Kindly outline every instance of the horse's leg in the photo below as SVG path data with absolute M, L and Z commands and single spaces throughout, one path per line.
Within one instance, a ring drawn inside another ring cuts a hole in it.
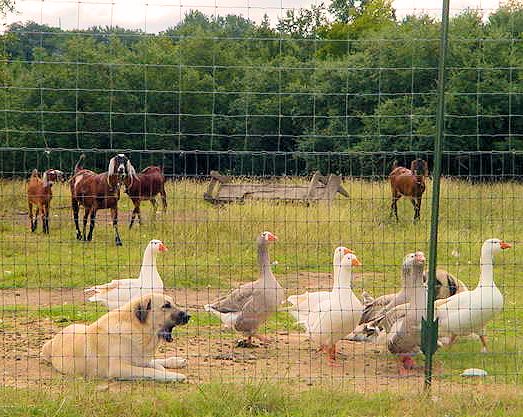
M 86 239 L 88 241 L 92 241 L 93 234 L 95 226 L 97 210 L 94 206 L 90 210 L 90 221 L 89 232 Z M 85 230 L 84 232 L 84 237 L 85 235 Z
M 134 221 L 137 214 L 139 217 L 140 209 L 140 200 L 136 199 L 134 199 L 132 200 L 134 207 L 134 208 L 131 215 L 131 221 L 130 219 L 129 229 L 131 229 L 134 223 Z M 140 216 L 139 218 L 140 223 L 141 225 Z
M 157 201 L 155 197 L 154 197 L 150 200 L 153 207 L 153 213 L 152 220 L 154 221 L 156 220 L 157 208 L 158 210 L 158 205 Z
M 423 199 L 420 197 L 414 197 L 411 199 L 414 209 L 414 217 L 413 221 L 415 222 L 419 220 L 420 218 L 421 200 Z
M 38 218 L 40 214 L 40 206 L 37 202 L 36 207 L 36 208 L 34 216 L 34 224 L 32 227 L 32 231 L 36 231 L 37 227 Z
M 73 218 L 74 220 L 77 236 L 76 235 L 77 240 L 82 240 L 82 235 L 80 231 L 79 224 L 79 204 L 77 200 L 73 198 L 72 201 Z
M 115 242 L 116 246 L 122 246 L 122 242 L 119 235 L 118 228 L 118 209 L 116 204 L 114 207 L 111 207 L 111 210 L 113 222 L 113 226 L 115 233 Z
M 89 241 L 91 241 L 95 224 L 96 216 L 96 210 L 93 206 L 89 209 L 85 208 L 85 210 L 83 222 L 83 234 L 84 240 Z M 86 227 L 89 214 L 90 214 L 90 221 L 89 232 L 86 236 Z
M 398 201 L 401 197 L 401 195 L 398 195 L 394 190 L 392 196 L 391 211 L 391 215 L 389 216 L 395 216 L 397 222 L 398 221 L 399 221 L 397 210 L 397 203 Z
M 49 221 L 48 223 L 49 217 L 49 204 L 48 202 L 44 202 L 42 206 L 42 216 L 43 232 L 46 234 L 50 233 L 49 232 Z
M 34 232 L 36 229 L 36 222 L 33 222 L 33 206 L 31 202 L 28 202 L 28 213 L 30 221 L 31 232 Z
M 162 203 L 163 208 L 163 212 L 165 213 L 167 209 L 167 201 L 165 189 L 163 184 L 160 191 L 160 192 Z

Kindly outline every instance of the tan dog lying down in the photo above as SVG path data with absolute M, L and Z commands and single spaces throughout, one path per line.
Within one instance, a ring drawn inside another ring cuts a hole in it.
M 170 343 L 173 339 L 171 333 L 175 326 L 187 323 L 190 317 L 187 313 L 176 308 L 172 298 L 160 293 L 153 293 L 135 299 L 119 309 L 109 312 L 91 325 L 76 324 L 67 327 L 42 347 L 42 358 L 50 362 L 57 371 L 71 375 L 81 375 L 86 377 L 113 378 L 125 380 L 146 379 L 161 381 L 183 381 L 187 378 L 182 374 L 167 371 L 165 368 L 178 368 L 186 366 L 186 359 L 174 357 L 164 359 L 153 359 L 161 338 Z

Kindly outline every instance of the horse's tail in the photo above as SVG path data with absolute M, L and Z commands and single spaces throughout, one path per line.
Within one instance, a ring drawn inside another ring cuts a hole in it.
M 83 169 L 83 165 L 82 167 L 81 163 L 86 156 L 84 153 L 82 153 L 79 158 L 79 159 L 75 165 L 74 169 L 74 173 L 78 172 L 79 170 Z

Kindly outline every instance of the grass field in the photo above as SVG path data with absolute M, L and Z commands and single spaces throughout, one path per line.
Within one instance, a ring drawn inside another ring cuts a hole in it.
M 2 295 L 0 331 L 0 368 L 17 370 L 3 373 L 5 385 L 19 388 L 3 388 L 4 405 L 11 396 L 21 396 L 37 415 L 86 415 L 94 398 L 100 398 L 101 407 L 89 415 L 131 415 L 124 407 L 126 390 L 138 389 L 144 392 L 132 415 L 146 415 L 153 402 L 157 415 L 323 415 L 316 402 L 328 397 L 335 415 L 489 415 L 497 415 L 488 404 L 503 404 L 507 415 L 522 414 L 519 398 L 523 372 L 520 368 L 523 313 L 520 300 L 523 295 L 519 241 L 523 226 L 523 185 L 515 183 L 481 185 L 446 179 L 442 184 L 438 265 L 451 271 L 472 288 L 479 278 L 479 252 L 483 239 L 501 237 L 515 246 L 496 260 L 495 278 L 505 297 L 505 309 L 489 326 L 490 353 L 481 355 L 478 341 L 464 338 L 450 348 L 439 349 L 436 359 L 437 392 L 451 386 L 457 398 L 441 396 L 439 404 L 444 413 L 435 414 L 433 404 L 411 399 L 405 392 L 419 392 L 421 371 L 407 382 L 396 378 L 393 357 L 368 345 L 342 342 L 343 369 L 326 369 L 285 311 L 277 314 L 264 327 L 275 343 L 269 347 L 250 350 L 231 360 L 222 356 L 231 350 L 236 335 L 221 330 L 218 321 L 200 309 L 208 300 L 238 283 L 253 279 L 257 272 L 254 239 L 263 230 L 273 231 L 280 239 L 270 250 L 276 276 L 289 293 L 330 286 L 332 249 L 341 244 L 352 248 L 364 264 L 355 277 L 354 285 L 357 295 L 364 289 L 374 295 L 390 292 L 398 286 L 400 265 L 405 254 L 417 250 L 429 251 L 430 187 L 424 198 L 420 223 L 412 224 L 412 206 L 406 201 L 399 202 L 400 223 L 389 219 L 389 190 L 387 182 L 354 180 L 344 182 L 351 198 L 337 197 L 334 202 L 305 205 L 248 201 L 244 203 L 214 207 L 202 200 L 207 184 L 186 180 L 168 183 L 168 211 L 152 221 L 151 205 L 142 204 L 143 224 L 128 231 L 127 225 L 131 204 L 126 195 L 120 203 L 120 229 L 124 246 L 116 248 L 108 213 L 100 212 L 92 243 L 76 242 L 70 211 L 69 191 L 66 185 L 55 185 L 49 236 L 29 231 L 24 181 L 0 181 L 0 291 Z M 81 289 L 85 286 L 138 275 L 144 247 L 152 237 L 164 240 L 170 251 L 158 257 L 160 274 L 180 305 L 188 309 L 193 317 L 188 326 L 178 329 L 175 345 L 162 348 L 163 353 L 174 350 L 190 359 L 186 374 L 191 382 L 205 385 L 174 386 L 121 384 L 109 395 L 99 390 L 97 383 L 74 380 L 74 389 L 37 360 L 39 348 L 59 328 L 74 322 L 90 322 L 106 312 L 105 308 L 84 302 Z M 467 367 L 485 368 L 490 374 L 480 382 L 462 379 L 459 374 Z M 247 387 L 228 389 L 216 384 L 217 380 L 248 383 Z M 27 415 L 15 408 L 0 408 L 12 415 Z M 362 396 L 363 391 L 386 391 L 390 392 Z M 471 401 L 479 386 L 485 393 Z M 76 405 L 60 399 L 78 397 Z M 43 398 L 43 392 L 51 393 L 52 399 Z M 264 385 L 260 380 L 278 382 Z
M 523 412 L 521 393 L 512 389 L 496 392 L 486 391 L 480 385 L 469 389 L 458 389 L 454 393 L 433 390 L 432 395 L 394 390 L 370 394 L 355 393 L 342 387 L 322 386 L 300 391 L 288 385 L 260 383 L 243 385 L 233 384 L 210 384 L 201 386 L 136 384 L 115 389 L 110 387 L 102 391 L 100 385 L 83 382 L 80 390 L 77 384 L 64 389 L 59 393 L 42 390 L 33 391 L 8 389 L 0 389 L 0 397 L 4 406 L 0 406 L 0 415 L 15 417 L 35 416 L 100 417 L 110 416 L 127 417 L 143 416 L 196 417 L 204 416 L 223 417 L 235 416 L 240 417 L 260 416 L 283 417 L 316 417 L 325 416 L 386 417 L 403 416 L 407 417 L 474 416 L 478 417 L 521 416 Z

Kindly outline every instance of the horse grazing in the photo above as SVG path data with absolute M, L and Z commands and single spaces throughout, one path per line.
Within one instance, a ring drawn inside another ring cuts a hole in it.
M 164 184 L 165 184 L 165 178 L 162 172 L 162 169 L 156 166 L 149 166 L 139 173 L 131 185 L 125 191 L 133 202 L 134 208 L 132 212 L 129 228 L 132 228 L 136 216 L 138 216 L 138 221 L 141 225 L 141 221 L 140 202 L 146 200 L 150 200 L 155 214 L 157 210 L 156 194 L 160 194 L 162 200 L 163 210 L 165 212 L 167 208 L 167 202 Z
M 422 197 L 426 187 L 425 183 L 425 179 L 428 175 L 428 166 L 427 161 L 418 158 L 412 162 L 410 170 L 404 167 L 398 166 L 394 164 L 393 169 L 389 176 L 392 194 L 391 215 L 395 215 L 398 222 L 397 203 L 402 196 L 410 198 L 414 209 L 414 222 L 419 221 L 421 207 Z
M 52 198 L 52 186 L 54 182 L 62 180 L 63 176 L 63 172 L 59 170 L 51 169 L 44 172 L 42 178 L 36 169 L 34 169 L 29 180 L 27 185 L 28 207 L 29 208 L 28 212 L 31 224 L 31 232 L 35 232 L 37 225 L 37 220 L 40 211 L 41 213 L 43 232 L 47 234 L 49 233 L 49 214 L 50 202 Z M 33 204 L 36 205 L 36 211 L 33 217 Z
M 78 240 L 91 241 L 95 224 L 96 216 L 97 211 L 101 209 L 111 209 L 112 221 L 115 233 L 115 242 L 118 247 L 122 245 L 118 230 L 118 204 L 121 186 L 131 187 L 136 177 L 136 172 L 129 159 L 123 154 L 118 154 L 109 160 L 108 172 L 97 174 L 80 166 L 80 162 L 85 156 L 81 156 L 75 167 L 75 172 L 73 176 L 70 180 L 70 186 L 72 198 L 72 207 L 75 226 Z M 79 205 L 84 206 L 83 232 L 80 231 L 79 224 Z M 86 227 L 89 214 L 90 216 L 90 227 L 89 232 L 86 236 Z

